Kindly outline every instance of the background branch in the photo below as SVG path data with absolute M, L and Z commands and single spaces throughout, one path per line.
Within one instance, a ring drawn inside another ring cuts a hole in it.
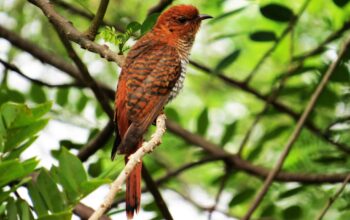
M 348 175 L 341 186 L 334 195 L 330 198 L 329 199 L 327 203 L 324 207 L 319 215 L 316 219 L 317 220 L 322 220 L 331 206 L 333 204 L 343 191 L 348 183 L 350 179 L 350 175 Z
M 108 6 L 109 0 L 101 0 L 96 14 L 93 19 L 88 29 L 85 33 L 85 34 L 88 39 L 93 41 L 95 38 L 97 34 L 98 29 L 101 23 L 106 12 Z
M 244 215 L 243 220 L 248 220 L 254 212 L 261 202 L 263 198 L 266 194 L 274 179 L 282 167 L 284 162 L 288 155 L 294 143 L 297 139 L 305 123 L 307 118 L 315 106 L 316 102 L 322 91 L 325 87 L 335 69 L 339 64 L 342 58 L 349 49 L 350 43 L 350 37 L 344 44 L 340 50 L 339 54 L 337 58 L 329 67 L 315 91 L 312 95 L 310 100 L 305 109 L 302 115 L 298 121 L 296 126 L 292 134 L 286 144 L 283 151 L 276 164 L 273 170 L 269 174 L 264 183 L 264 184 L 259 192 L 256 196 L 253 202 L 245 216 Z

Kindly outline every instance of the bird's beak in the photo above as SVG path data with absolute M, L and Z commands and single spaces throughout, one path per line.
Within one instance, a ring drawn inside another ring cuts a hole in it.
M 203 20 L 213 18 L 212 16 L 205 14 L 201 14 L 198 16 L 199 20 Z

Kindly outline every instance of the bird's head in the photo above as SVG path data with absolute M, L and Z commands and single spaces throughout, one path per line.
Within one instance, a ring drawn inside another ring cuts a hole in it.
M 169 8 L 160 15 L 155 26 L 154 25 L 154 30 L 160 30 L 166 33 L 177 40 L 188 41 L 193 41 L 198 30 L 200 26 L 202 20 L 207 19 L 212 17 L 208 15 L 200 14 L 199 13 L 197 8 L 191 5 L 178 5 Z

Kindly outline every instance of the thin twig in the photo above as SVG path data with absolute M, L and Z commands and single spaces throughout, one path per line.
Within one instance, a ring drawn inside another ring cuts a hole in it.
M 86 37 L 91 40 L 93 41 L 95 38 L 99 27 L 102 22 L 108 6 L 109 0 L 101 0 L 100 3 L 99 7 L 96 14 L 93 19 L 88 29 L 85 33 Z
M 40 8 L 49 20 L 54 26 L 59 27 L 60 32 L 63 32 L 65 36 L 68 39 L 78 44 L 83 48 L 98 54 L 102 57 L 109 61 L 115 61 L 120 67 L 124 60 L 124 56 L 120 56 L 112 51 L 105 45 L 100 45 L 88 39 L 85 35 L 80 32 L 73 26 L 71 22 L 70 22 L 55 11 L 51 3 L 45 0 L 27 0 L 39 8 Z
M 89 20 L 93 20 L 94 19 L 94 15 L 92 13 L 86 12 L 86 10 L 81 9 L 73 5 L 61 0 L 51 0 L 54 4 L 70 12 L 75 15 L 79 15 L 81 17 Z M 125 32 L 125 29 L 116 24 L 114 24 L 108 21 L 102 20 L 102 24 L 108 26 L 113 26 L 117 31 L 121 32 Z
M 350 29 L 350 20 L 348 21 L 346 21 L 340 29 L 332 33 L 322 42 L 316 47 L 313 49 L 304 53 L 293 57 L 293 61 L 297 61 L 304 60 L 307 58 L 309 58 L 317 55 L 323 52 L 326 45 L 335 40 L 341 37 L 344 33 Z
M 106 112 L 110 119 L 113 120 L 114 116 L 114 112 L 109 103 L 108 97 L 106 95 L 92 77 L 87 68 L 75 51 L 71 44 L 66 37 L 63 32 L 62 33 L 59 26 L 55 26 L 56 25 L 54 22 L 54 26 L 64 46 L 66 49 L 67 53 L 72 60 L 80 71 L 80 78 L 83 83 L 89 87 L 90 87 L 96 98 L 105 112 Z
M 350 179 L 350 173 L 346 178 L 343 183 L 336 193 L 331 197 L 329 199 L 327 203 L 324 207 L 319 215 L 316 219 L 317 220 L 322 220 L 325 215 L 331 206 L 333 204 L 343 191 L 348 183 Z
M 251 72 L 250 72 L 245 80 L 245 83 L 248 84 L 250 84 L 249 83 L 258 71 L 262 65 L 266 60 L 275 50 L 278 46 L 280 42 L 284 39 L 293 28 L 296 24 L 303 13 L 307 7 L 311 0 L 306 0 L 301 7 L 298 14 L 292 18 L 288 24 L 288 25 L 284 30 L 280 36 L 275 42 L 271 48 L 265 52 L 265 53 L 255 66 Z
M 277 99 L 278 95 L 284 87 L 285 84 L 289 76 L 302 67 L 302 63 L 297 64 L 299 65 L 295 65 L 289 68 L 288 70 L 282 77 L 276 88 L 272 89 L 268 98 L 262 111 L 257 114 L 252 124 L 246 133 L 239 147 L 239 149 L 237 153 L 240 157 L 246 144 L 250 137 L 250 136 L 258 123 L 262 117 L 267 111 L 268 110 L 271 103 Z
M 315 105 L 318 98 L 328 82 L 330 77 L 340 62 L 345 53 L 348 51 L 350 43 L 350 37 L 344 44 L 341 49 L 339 53 L 338 58 L 331 64 L 326 72 L 323 77 L 320 83 L 317 87 L 304 111 L 302 115 L 298 121 L 296 126 L 292 134 L 287 142 L 281 155 L 273 169 L 269 174 L 264 183 L 260 191 L 259 191 L 243 219 L 244 220 L 249 220 L 251 216 L 259 205 L 263 199 L 272 183 L 273 180 L 281 169 L 285 160 L 287 157 L 293 145 L 297 139 L 305 123 L 307 118 L 312 111 Z
M 77 155 L 77 156 L 81 161 L 85 161 L 98 150 L 102 148 L 108 141 L 111 136 L 112 136 L 114 129 L 114 125 L 113 121 L 110 120 L 100 133 L 97 135 L 82 148 L 79 151 Z
M 81 203 L 80 203 L 76 205 L 73 210 L 73 213 L 79 216 L 81 218 L 79 219 L 85 220 L 89 218 L 94 212 L 95 211 L 91 208 Z M 105 215 L 102 215 L 99 220 L 111 220 L 111 218 Z
M 227 84 L 231 86 L 239 88 L 253 95 L 266 103 L 268 99 L 268 95 L 262 94 L 255 89 L 244 83 L 235 79 L 225 76 L 222 72 L 218 72 L 211 69 L 204 65 L 194 61 L 190 61 L 190 64 L 195 67 L 209 74 L 214 74 L 221 80 Z M 316 135 L 320 137 L 325 141 L 335 146 L 339 150 L 343 151 L 345 153 L 350 154 L 350 147 L 346 144 L 337 142 L 333 140 L 319 128 L 311 121 L 306 121 L 305 125 L 308 129 Z M 277 100 L 272 100 L 271 104 L 275 109 L 286 114 L 287 114 L 295 120 L 299 119 L 301 115 L 282 103 Z
M 81 81 L 80 76 L 80 72 L 76 66 L 70 63 L 53 53 L 42 48 L 23 38 L 14 32 L 9 30 L 4 27 L 0 25 L 0 37 L 1 37 L 9 41 L 11 44 L 28 53 L 42 62 L 49 64 L 55 67 L 59 70 L 64 72 L 75 79 L 77 81 Z M 103 83 L 99 82 L 99 87 L 103 89 L 110 99 L 114 99 L 115 92 Z
M 116 194 L 121 190 L 121 187 L 136 165 L 136 164 L 140 162 L 145 154 L 150 152 L 154 150 L 161 142 L 161 138 L 165 132 L 166 127 L 165 122 L 166 118 L 164 114 L 162 114 L 157 117 L 156 124 L 156 131 L 152 136 L 150 141 L 143 143 L 142 147 L 137 150 L 134 154 L 130 155 L 129 160 L 115 181 L 111 184 L 111 188 L 105 200 L 88 220 L 98 220 L 100 216 L 102 216 L 107 209 L 112 204 Z
M 214 211 L 216 211 L 218 204 L 220 200 L 220 198 L 223 192 L 226 185 L 227 181 L 228 180 L 231 173 L 229 170 L 224 170 L 226 171 L 223 176 L 217 193 L 215 197 L 215 201 L 214 204 L 210 210 L 208 210 L 209 214 L 208 215 L 208 220 L 210 220 L 212 219 L 212 215 Z
M 154 198 L 154 200 L 163 216 L 164 219 L 169 220 L 173 220 L 173 218 L 163 198 L 158 189 L 157 185 L 146 168 L 144 164 L 142 167 L 142 177 L 145 182 L 148 189 L 152 194 Z
M 78 87 L 84 87 L 83 85 L 77 82 L 73 83 L 61 84 L 52 84 L 48 83 L 35 79 L 32 78 L 26 75 L 15 65 L 7 62 L 1 59 L 0 58 L 0 63 L 6 68 L 12 71 L 17 73 L 24 78 L 32 82 L 37 85 L 43 86 L 51 88 L 59 88 Z
M 239 170 L 251 175 L 261 178 L 266 178 L 271 171 L 263 167 L 254 165 L 247 161 L 242 159 L 236 155 L 228 153 L 228 152 L 211 142 L 196 134 L 192 133 L 181 127 L 177 124 L 167 119 L 167 127 L 168 131 L 177 135 L 189 143 L 200 147 L 207 152 L 212 156 L 223 157 L 225 162 L 232 166 L 231 168 L 235 170 Z M 326 183 L 336 183 L 343 182 L 347 175 L 348 174 L 321 174 L 299 173 L 279 172 L 274 180 L 284 182 L 300 182 L 309 184 Z

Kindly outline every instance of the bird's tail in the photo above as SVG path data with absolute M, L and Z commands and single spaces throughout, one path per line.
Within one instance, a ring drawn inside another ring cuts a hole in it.
M 132 219 L 134 215 L 134 213 L 139 211 L 141 199 L 141 179 L 142 161 L 140 161 L 134 168 L 132 172 L 130 174 L 126 182 L 126 211 L 127 217 L 128 219 Z M 142 146 L 142 141 L 138 143 L 138 146 L 136 150 Z M 125 163 L 127 163 L 128 159 L 128 155 L 125 158 Z

